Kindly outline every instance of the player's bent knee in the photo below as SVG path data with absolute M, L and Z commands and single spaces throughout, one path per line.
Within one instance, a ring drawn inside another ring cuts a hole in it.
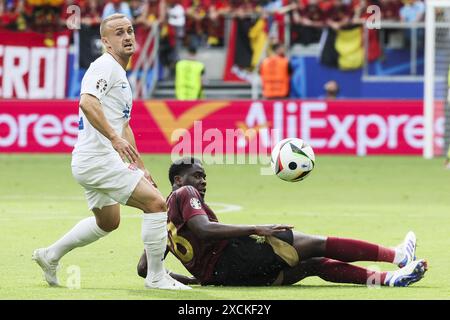
M 306 239 L 313 244 L 317 246 L 321 246 L 325 244 L 326 242 L 326 237 L 319 236 L 315 235 L 308 235 Z
M 163 212 L 167 211 L 167 205 L 164 199 L 162 197 L 158 202 L 157 200 L 156 207 L 156 211 L 154 212 Z
M 116 219 L 118 220 L 110 221 L 103 221 L 97 222 L 99 228 L 106 232 L 111 232 L 117 229 L 119 229 L 118 228 L 120 224 L 120 219 Z
M 120 219 L 116 221 L 111 225 L 111 227 L 112 231 L 113 231 L 119 228 L 120 223 Z
M 295 248 L 303 258 L 321 257 L 324 255 L 326 247 L 326 237 L 305 234 L 296 232 L 294 235 L 294 246 Z

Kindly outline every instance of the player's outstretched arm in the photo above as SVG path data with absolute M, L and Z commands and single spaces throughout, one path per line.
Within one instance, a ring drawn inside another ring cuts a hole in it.
M 110 140 L 114 149 L 118 152 L 122 159 L 127 159 L 131 162 L 135 162 L 139 157 L 138 153 L 130 143 L 118 135 L 111 126 L 105 116 L 103 111 L 101 107 L 100 101 L 95 97 L 89 94 L 82 94 L 80 101 L 80 107 L 91 125 L 103 135 Z
M 274 235 L 275 233 L 285 231 L 293 228 L 293 226 L 287 225 L 233 225 L 211 222 L 206 215 L 197 215 L 189 219 L 187 223 L 190 230 L 196 234 L 201 239 L 223 239 L 236 237 L 253 235 L 266 236 Z
M 180 282 L 186 285 L 196 285 L 201 283 L 195 277 L 191 277 L 183 275 L 177 274 L 171 271 L 168 271 L 168 273 L 171 277 Z

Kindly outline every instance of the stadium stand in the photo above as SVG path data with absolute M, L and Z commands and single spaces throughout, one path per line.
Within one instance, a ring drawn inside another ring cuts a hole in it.
M 364 83 L 362 79 L 377 76 L 421 76 L 423 72 L 423 29 L 416 33 L 417 40 L 412 41 L 411 28 L 394 26 L 423 22 L 423 2 L 418 0 L 279 0 L 148 0 L 0 0 L 0 30 L 7 32 L 37 32 L 45 35 L 45 43 L 49 46 L 55 46 L 54 33 L 68 30 L 67 26 L 75 13 L 80 12 L 79 28 L 72 28 L 70 58 L 68 77 L 67 97 L 75 97 L 78 93 L 77 83 L 90 63 L 103 52 L 97 29 L 103 15 L 119 11 L 131 17 L 136 29 L 137 40 L 141 48 L 148 41 L 152 29 L 157 28 L 157 45 L 151 42 L 143 60 L 150 59 L 150 50 L 158 50 L 157 57 L 146 64 L 146 69 L 133 70 L 139 57 L 134 58 L 129 70 L 130 75 L 134 70 L 140 80 L 145 73 L 146 96 L 168 97 L 173 88 L 174 66 L 177 60 L 184 58 L 187 46 L 195 46 L 208 71 L 205 95 L 215 98 L 236 92 L 242 97 L 242 92 L 247 92 L 250 98 L 251 88 L 255 86 L 254 76 L 269 47 L 275 43 L 282 43 L 289 48 L 288 53 L 293 69 L 291 83 L 291 97 L 319 97 L 323 92 L 323 85 L 332 78 L 344 84 L 341 94 L 347 97 L 378 97 L 383 82 Z M 408 79 L 405 83 L 396 80 L 401 88 L 394 92 L 384 91 L 385 97 L 394 97 L 400 93 L 400 97 L 418 97 L 422 95 L 421 82 Z M 373 5 L 378 7 L 383 22 L 394 23 L 391 27 L 378 30 L 361 27 L 374 17 Z M 225 62 L 223 66 L 217 66 L 218 59 Z M 411 96 L 412 92 L 417 92 L 417 96 Z M 158 83 L 162 89 L 158 93 Z M 319 76 L 326 73 L 326 78 Z

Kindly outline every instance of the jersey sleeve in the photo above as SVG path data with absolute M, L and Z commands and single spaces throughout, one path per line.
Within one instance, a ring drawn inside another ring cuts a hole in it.
M 186 222 L 194 216 L 199 215 L 207 215 L 202 204 L 202 199 L 199 193 L 195 188 L 190 186 L 185 186 L 179 193 L 178 198 L 180 202 L 180 207 L 182 208 L 182 212 L 183 220 Z
M 109 91 L 113 84 L 112 73 L 112 67 L 104 63 L 97 64 L 91 64 L 84 76 L 81 84 L 81 88 L 80 95 L 85 94 L 89 94 L 94 96 L 101 100 L 102 97 Z

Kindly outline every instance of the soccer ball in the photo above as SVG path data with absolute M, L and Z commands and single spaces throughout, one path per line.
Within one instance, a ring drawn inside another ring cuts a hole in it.
M 277 143 L 273 149 L 271 155 L 271 165 L 274 172 L 279 178 L 286 181 L 295 182 L 303 180 L 310 175 L 315 165 L 315 156 L 312 147 L 303 140 L 296 138 L 287 138 Z

